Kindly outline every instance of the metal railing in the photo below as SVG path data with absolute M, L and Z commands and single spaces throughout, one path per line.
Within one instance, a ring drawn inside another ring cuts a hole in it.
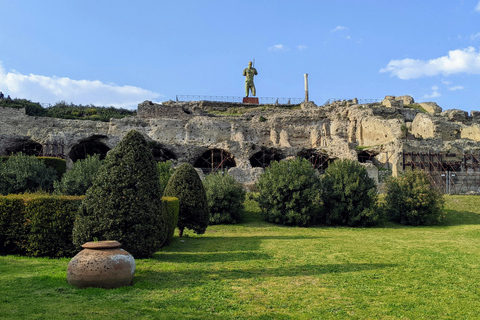
M 239 103 L 243 103 L 243 97 L 233 96 L 214 96 L 192 95 L 176 95 L 176 101 L 180 101 L 184 102 L 191 101 L 207 101 L 222 102 Z M 271 104 L 290 105 L 290 104 L 294 105 L 302 103 L 305 100 L 302 98 L 287 98 L 265 97 L 258 97 L 259 101 L 259 104 Z

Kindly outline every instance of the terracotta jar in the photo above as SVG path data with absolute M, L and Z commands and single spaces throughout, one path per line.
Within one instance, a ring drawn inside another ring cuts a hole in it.
M 114 288 L 131 285 L 135 271 L 135 261 L 132 255 L 126 251 L 120 248 L 121 244 L 117 241 L 99 241 L 97 242 L 88 242 L 81 246 L 85 249 L 80 252 L 69 262 L 67 270 L 67 279 L 68 283 L 79 288 L 93 287 L 106 288 Z

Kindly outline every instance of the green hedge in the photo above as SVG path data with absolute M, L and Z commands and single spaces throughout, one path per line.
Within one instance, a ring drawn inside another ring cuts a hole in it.
M 16 195 L 0 196 L 0 254 L 6 254 L 17 253 L 38 257 L 42 256 L 51 257 L 71 257 L 78 251 L 72 242 L 72 232 L 75 216 L 83 197 L 71 196 L 59 196 L 44 194 L 26 194 L 22 195 Z
M 45 167 L 51 167 L 55 169 L 57 174 L 57 180 L 60 180 L 65 172 L 66 172 L 66 160 L 60 158 L 50 157 L 36 157 L 40 160 L 47 166 Z
M 25 219 L 24 215 L 25 207 L 23 199 L 15 195 L 3 196 L 0 195 L 0 254 L 24 254 L 25 232 Z
M 164 246 L 168 245 L 171 243 L 174 233 L 176 227 L 178 222 L 179 210 L 179 199 L 175 197 L 162 197 L 163 208 L 164 212 L 164 216 L 166 220 L 165 222 L 167 227 L 167 237 L 163 245 Z

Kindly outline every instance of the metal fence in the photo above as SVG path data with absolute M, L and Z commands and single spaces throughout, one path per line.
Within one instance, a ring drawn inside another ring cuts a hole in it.
M 455 195 L 464 194 L 480 194 L 480 172 L 462 172 L 448 171 L 446 172 L 428 172 L 433 185 L 436 188 L 441 192 L 445 194 Z
M 214 96 L 192 95 L 176 95 L 176 101 L 181 101 L 185 102 L 190 101 L 207 101 L 222 102 L 239 103 L 243 103 L 243 97 L 233 96 Z M 259 101 L 259 104 L 271 104 L 290 105 L 290 104 L 294 105 L 302 103 L 305 100 L 301 98 L 286 98 L 264 97 L 258 97 Z

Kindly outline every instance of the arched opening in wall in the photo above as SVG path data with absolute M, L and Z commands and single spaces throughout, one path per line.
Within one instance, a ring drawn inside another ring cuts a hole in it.
M 365 150 L 358 153 L 358 161 L 361 163 L 366 163 L 369 161 L 374 162 L 375 158 L 378 154 L 378 153 Z
M 273 161 L 279 161 L 283 159 L 285 157 L 280 153 L 279 153 L 274 149 L 273 148 L 269 149 L 266 148 L 254 154 L 250 159 L 250 163 L 252 167 L 258 167 L 265 168 L 269 166 Z
M 78 160 L 85 159 L 89 155 L 91 156 L 95 154 L 99 154 L 101 160 L 103 160 L 110 148 L 102 142 L 98 141 L 106 136 L 96 136 L 91 138 L 90 138 L 81 142 L 72 148 L 69 153 L 69 157 L 74 163 Z
M 30 140 L 28 141 L 20 142 L 20 143 L 12 147 L 8 148 L 6 148 L 6 155 L 16 154 L 21 152 L 22 153 L 29 156 L 39 156 L 42 150 L 42 145 L 39 143 Z
M 167 148 L 161 144 L 155 141 L 149 141 L 148 144 L 152 152 L 153 157 L 156 162 L 164 162 L 170 160 L 176 160 L 177 158 L 175 154 Z
M 202 170 L 206 174 L 220 170 L 227 170 L 232 167 L 236 167 L 236 163 L 233 155 L 226 151 L 221 149 L 212 149 L 205 152 L 196 159 L 194 163 L 194 167 Z
M 319 153 L 318 153 L 313 150 L 305 150 L 298 153 L 298 156 L 303 158 L 309 161 L 315 169 L 320 171 L 323 172 L 328 168 L 329 164 L 333 162 L 336 159 L 330 158 L 327 154 Z

